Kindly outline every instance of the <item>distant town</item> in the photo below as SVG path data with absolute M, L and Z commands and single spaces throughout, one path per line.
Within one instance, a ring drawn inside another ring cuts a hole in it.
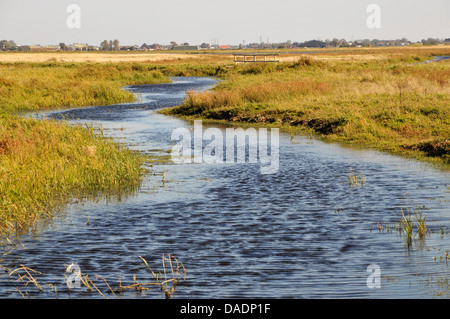
M 178 44 L 177 42 L 173 41 L 169 44 L 164 45 L 155 43 L 151 44 L 144 43 L 140 45 L 120 45 L 119 40 L 104 40 L 98 46 L 94 45 L 79 43 L 70 44 L 60 43 L 56 45 L 22 44 L 17 44 L 12 40 L 4 40 L 0 41 L 0 51 L 19 51 L 23 52 L 34 51 L 161 51 L 165 50 L 184 51 L 221 50 L 258 49 L 285 49 L 308 48 L 330 48 L 353 47 L 376 47 L 420 45 L 450 45 L 450 38 L 442 39 L 430 38 L 415 42 L 410 41 L 405 38 L 394 40 L 385 40 L 369 39 L 349 41 L 337 38 L 330 40 L 312 40 L 304 42 L 293 42 L 289 40 L 281 43 L 269 43 L 269 41 L 256 43 L 247 43 L 244 41 L 237 45 L 220 45 L 218 40 L 214 40 L 209 43 L 203 43 L 199 45 L 191 45 L 186 42 Z

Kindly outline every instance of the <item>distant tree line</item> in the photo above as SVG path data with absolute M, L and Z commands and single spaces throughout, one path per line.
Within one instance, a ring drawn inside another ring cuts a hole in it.
M 108 41 L 109 40 L 105 40 L 100 43 L 100 50 L 105 51 L 119 51 L 120 49 L 119 39 L 118 41 L 117 39 L 113 41 L 112 40 Z
M 17 44 L 12 40 L 1 40 L 0 43 L 0 50 L 5 50 L 3 51 L 10 50 L 17 50 L 18 48 Z
M 313 40 L 302 42 L 293 42 L 290 40 L 280 43 L 257 43 L 241 44 L 232 48 L 268 49 L 306 48 L 345 47 L 368 47 L 389 46 L 422 45 L 429 45 L 450 44 L 450 38 L 444 39 L 430 38 L 415 42 L 410 41 L 405 38 L 393 40 L 365 39 L 350 41 L 335 38 L 324 40 Z M 0 40 L 0 51 L 20 51 L 43 50 L 50 50 L 71 51 L 75 50 L 92 51 L 96 50 L 107 51 L 117 51 L 124 50 L 128 51 L 137 50 L 150 50 L 172 49 L 178 46 L 177 42 L 173 41 L 167 46 L 156 44 L 150 45 L 144 44 L 140 47 L 136 45 L 130 46 L 120 46 L 119 40 L 105 40 L 101 42 L 99 47 L 86 44 L 77 44 L 67 45 L 61 42 L 56 46 L 48 46 L 42 47 L 40 46 L 18 45 L 12 40 Z M 211 49 L 218 48 L 218 45 L 211 45 L 207 43 L 202 43 L 199 47 L 202 49 Z M 180 46 L 189 46 L 189 43 L 183 42 Z
M 366 47 L 389 46 L 401 46 L 415 44 L 411 41 L 405 38 L 392 40 L 366 39 L 356 40 L 352 41 L 348 41 L 345 39 L 339 39 L 335 38 L 331 40 L 329 39 L 321 41 L 319 40 L 312 40 L 299 43 L 300 42 L 293 42 L 289 40 L 283 43 L 275 43 L 269 44 L 265 43 L 257 44 L 250 44 L 246 47 L 251 47 L 255 48 L 259 46 L 263 48 L 296 48 L 313 47 L 317 48 L 332 47 Z M 445 43 L 450 43 L 449 39 L 427 38 L 429 39 L 424 39 L 417 43 L 425 45 L 435 45 Z

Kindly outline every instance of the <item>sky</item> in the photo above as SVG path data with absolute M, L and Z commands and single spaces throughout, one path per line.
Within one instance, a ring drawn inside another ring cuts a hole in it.
M 395 39 L 406 38 L 413 41 L 429 38 L 450 38 L 450 0 L 219 0 L 29 0 L 0 0 L 0 39 L 13 40 L 18 44 L 39 44 L 44 45 L 64 43 L 87 43 L 91 45 L 99 45 L 101 41 L 118 39 L 121 45 L 152 43 L 168 44 L 172 41 L 179 43 L 187 42 L 193 45 L 216 42 L 220 44 L 258 43 L 262 42 L 284 42 L 288 40 L 300 42 L 314 39 L 323 40 L 336 38 L 349 40 L 366 39 Z M 378 28 L 368 28 L 367 21 L 374 12 L 367 12 L 367 7 L 372 4 L 379 5 L 380 11 Z M 67 7 L 75 3 L 80 9 L 79 19 L 73 20 L 73 11 L 67 12 Z M 68 19 L 80 23 L 71 28 L 67 23 Z

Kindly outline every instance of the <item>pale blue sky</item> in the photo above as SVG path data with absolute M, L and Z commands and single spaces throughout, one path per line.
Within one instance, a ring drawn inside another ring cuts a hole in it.
M 199 44 L 218 38 L 220 44 L 238 44 L 244 40 L 248 43 L 262 41 L 281 42 L 288 40 L 301 42 L 312 39 L 346 38 L 347 40 L 368 38 L 387 39 L 406 38 L 415 41 L 430 37 L 439 38 L 450 38 L 450 0 L 241 0 L 88 0 L 0 0 L 0 39 L 14 40 L 19 44 L 31 44 L 86 43 L 97 45 L 104 39 L 112 40 L 119 39 L 122 44 L 162 43 L 167 44 L 171 41 Z M 369 15 L 366 11 L 367 6 L 373 3 L 381 6 L 381 29 L 369 29 L 365 23 Z M 74 3 L 81 7 L 81 29 L 69 29 L 66 24 L 66 20 L 69 15 L 66 11 L 67 5 Z

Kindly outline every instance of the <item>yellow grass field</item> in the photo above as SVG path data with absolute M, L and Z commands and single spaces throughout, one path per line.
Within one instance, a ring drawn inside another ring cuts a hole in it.
M 129 62 L 168 62 L 178 60 L 197 59 L 200 57 L 191 54 L 167 53 L 113 53 L 109 52 L 105 53 L 101 52 L 49 52 L 13 53 L 9 52 L 7 53 L 0 53 L 0 62 L 4 63 L 27 62 L 37 63 L 46 62 L 59 62 L 82 63 L 106 63 Z

